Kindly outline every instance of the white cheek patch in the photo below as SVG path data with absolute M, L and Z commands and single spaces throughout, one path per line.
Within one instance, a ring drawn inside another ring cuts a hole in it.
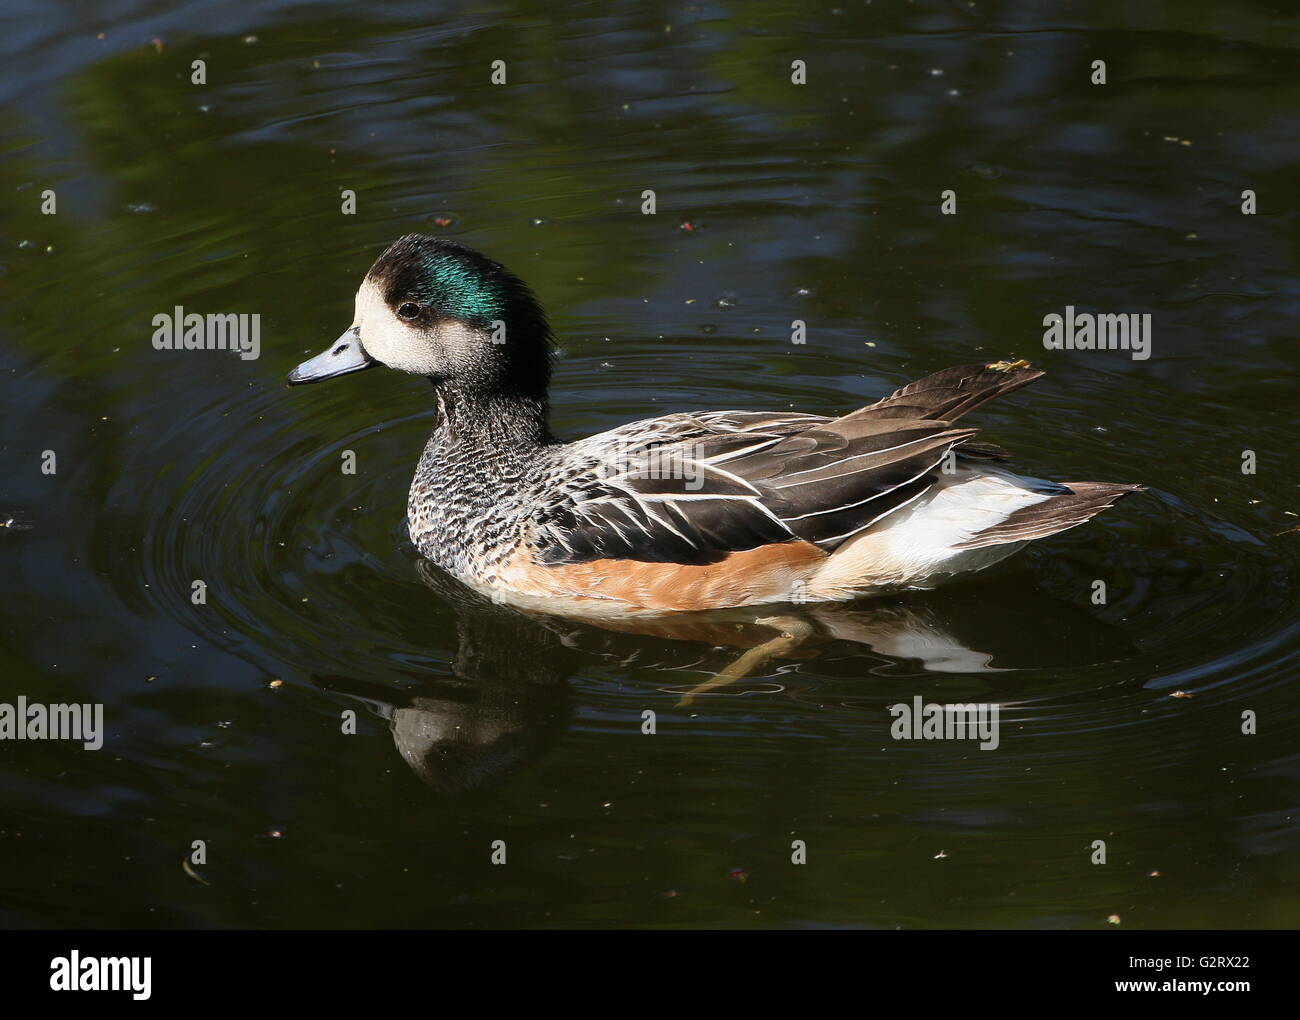
M 490 337 L 482 332 L 460 322 L 448 321 L 430 330 L 412 326 L 399 319 L 386 303 L 378 287 L 367 278 L 358 290 L 355 302 L 354 326 L 358 328 L 363 348 L 374 359 L 391 368 L 423 376 L 448 375 L 472 359 L 472 353 L 478 345 L 490 343 Z
M 437 373 L 436 352 L 421 333 L 401 321 L 387 305 L 377 287 L 368 279 L 362 283 L 356 294 L 354 324 L 358 329 L 362 345 L 372 358 L 392 368 L 417 374 L 432 375 Z

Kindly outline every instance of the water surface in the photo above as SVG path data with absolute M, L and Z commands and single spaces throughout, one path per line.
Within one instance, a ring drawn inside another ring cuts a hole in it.
M 1107 927 L 1274 927 L 1296 925 L 1300 495 L 1296 492 L 1298 40 L 1290 5 L 1201 0 L 1136 9 L 1122 3 L 708 4 L 320 4 L 114 1 L 82 10 L 23 3 L 6 15 L 0 83 L 0 378 L 0 605 L 0 700 L 103 703 L 106 747 L 0 743 L 0 922 L 8 926 L 640 926 Z M 387 371 L 288 392 L 283 374 L 347 327 L 357 281 L 387 242 L 412 229 L 460 239 L 507 263 L 536 288 L 563 343 L 553 394 L 555 431 L 570 438 L 673 410 L 735 408 L 844 413 L 948 364 L 1027 356 L 1049 375 L 971 417 L 1031 475 L 1145 483 L 1150 491 L 964 585 L 818 611 L 785 606 L 816 638 L 739 682 L 680 702 L 762 638 L 752 625 L 647 636 L 520 614 L 482 602 L 418 562 L 402 531 L 407 484 L 431 421 L 428 386 Z M 261 314 L 261 358 L 153 350 L 151 319 L 173 309 Z M 891 740 L 887 706 L 914 699 L 1001 705 L 1001 745 Z M 1065 309 L 1152 314 L 1153 356 L 1042 349 L 1042 318 Z M 208 863 L 187 875 L 181 860 L 196 838 L 208 842 Z M 790 84 L 793 59 L 808 61 L 808 85 Z M 507 61 L 507 85 L 490 85 L 491 61 Z M 807 343 L 789 343 L 791 320 L 807 322 Z M 357 215 L 340 213 L 342 189 L 356 191 Z M 508 864 L 490 864 L 492 841 L 506 841 Z M 808 864 L 790 863 L 792 840 L 806 841 Z M 43 190 L 57 192 L 57 215 L 41 215 Z M 201 57 L 209 84 L 189 83 Z

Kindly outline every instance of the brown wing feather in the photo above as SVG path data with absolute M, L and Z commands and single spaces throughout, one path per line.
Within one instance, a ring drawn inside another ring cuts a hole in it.
M 1025 361 L 1002 362 L 958 366 L 940 371 L 901 388 L 889 396 L 854 413 L 851 417 L 939 419 L 953 421 L 989 400 L 1013 391 L 1042 376 L 1044 372 L 1033 368 Z
M 729 411 L 682 414 L 631 424 L 573 446 L 598 461 L 590 474 L 573 480 L 571 499 L 549 506 L 537 522 L 537 561 L 549 566 L 618 559 L 689 564 L 713 564 L 731 553 L 778 543 L 804 541 L 828 551 L 927 491 L 948 452 L 968 442 L 977 430 L 952 426 L 952 419 L 996 396 L 1021 387 L 1042 374 L 1019 362 L 953 367 L 906 386 L 883 400 L 838 419 L 802 414 Z M 1005 455 L 997 447 L 975 446 L 970 453 L 980 459 Z M 665 464 L 682 466 L 674 473 L 657 470 Z M 615 457 L 620 468 L 607 470 Z

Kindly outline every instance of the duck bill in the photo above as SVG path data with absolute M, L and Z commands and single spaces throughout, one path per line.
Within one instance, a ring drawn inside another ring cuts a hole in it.
M 364 351 L 357 327 L 352 327 L 343 334 L 327 349 L 320 354 L 300 364 L 287 375 L 288 385 L 298 385 L 317 382 L 370 368 L 378 363 Z

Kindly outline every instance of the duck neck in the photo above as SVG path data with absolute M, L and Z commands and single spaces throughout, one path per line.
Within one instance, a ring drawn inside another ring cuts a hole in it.
M 547 424 L 548 404 L 544 393 L 540 395 L 515 392 L 488 391 L 447 381 L 434 381 L 436 420 L 431 444 L 453 457 L 457 464 L 472 466 L 479 472 L 490 472 L 495 464 L 517 478 L 519 468 L 531 462 L 539 448 L 554 442 Z
M 520 521 L 530 511 L 529 494 L 534 491 L 546 460 L 542 450 L 553 441 L 546 424 L 547 405 L 544 397 L 481 391 L 444 382 L 435 383 L 436 422 L 412 481 L 408 505 L 410 536 L 422 555 L 452 572 L 477 576 L 507 555 L 517 543 Z

